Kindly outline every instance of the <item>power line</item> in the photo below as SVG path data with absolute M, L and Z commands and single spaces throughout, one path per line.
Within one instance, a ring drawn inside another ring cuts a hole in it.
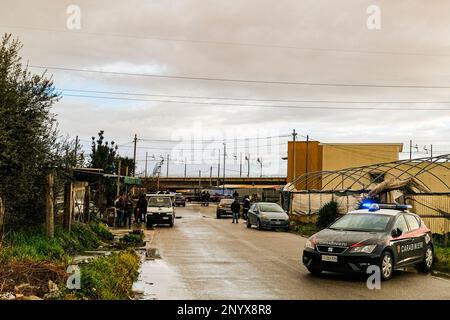
M 291 45 L 273 44 L 253 43 L 249 43 L 226 41 L 216 41 L 192 39 L 151 36 L 144 36 L 115 33 L 107 33 L 93 32 L 77 31 L 62 29 L 55 29 L 30 26 L 11 26 L 1 25 L 0 27 L 12 29 L 33 30 L 47 32 L 66 33 L 74 35 L 84 35 L 106 37 L 116 37 L 143 40 L 162 41 L 188 43 L 204 44 L 208 44 L 224 46 L 232 46 L 255 47 L 268 48 L 283 49 L 307 51 L 331 52 L 342 53 L 359 54 L 382 55 L 399 55 L 422 56 L 437 56 L 448 57 L 450 54 L 444 53 L 409 52 L 381 51 L 356 50 L 333 48 L 311 47 L 302 47 Z
M 298 103 L 314 103 L 347 104 L 379 104 L 383 103 L 396 104 L 445 104 L 450 103 L 450 101 L 372 101 L 362 100 L 358 101 L 354 100 L 306 100 L 292 99 L 294 100 L 286 99 L 263 99 L 259 98 L 227 97 L 217 97 L 199 96 L 179 95 L 157 94 L 141 93 L 129 92 L 107 91 L 86 90 L 80 89 L 74 89 L 58 88 L 57 91 L 62 91 L 86 93 L 101 94 L 123 95 L 130 96 L 158 97 L 169 98 L 192 99 L 221 100 L 247 101 L 266 102 L 275 102 Z
M 138 146 L 137 149 L 152 150 L 163 150 L 184 151 L 216 151 L 219 149 L 217 148 L 185 148 L 163 147 L 152 147 Z M 285 141 L 284 143 L 274 144 L 259 145 L 245 146 L 240 146 L 232 147 L 232 149 L 251 149 L 268 147 L 272 147 L 284 145 L 288 145 Z M 125 148 L 132 148 L 132 146 L 125 146 Z
M 450 86 L 436 86 L 414 85 L 394 85 L 372 84 L 359 84 L 337 83 L 317 83 L 311 82 L 277 81 L 262 80 L 240 79 L 219 78 L 207 77 L 182 76 L 176 75 L 165 75 L 145 73 L 137 73 L 121 72 L 97 70 L 51 66 L 29 65 L 27 66 L 31 68 L 50 70 L 66 71 L 73 72 L 94 73 L 125 76 L 144 77 L 162 78 L 188 80 L 208 81 L 225 82 L 250 83 L 261 84 L 295 85 L 308 86 L 342 87 L 354 87 L 377 88 L 397 88 L 420 89 L 449 89 Z
M 290 137 L 289 133 L 284 135 L 267 136 L 259 137 L 234 138 L 230 138 L 208 139 L 192 139 L 180 140 L 160 139 L 142 138 L 138 138 L 138 141 L 152 142 L 175 143 L 189 143 L 194 142 L 211 143 L 215 142 L 217 143 L 221 143 L 224 141 L 244 141 L 261 140 L 266 139 L 285 138 Z M 131 144 L 135 141 L 129 141 L 128 143 L 116 144 L 120 146 L 124 146 L 128 144 Z M 79 141 L 92 142 L 92 140 L 84 139 L 79 139 Z
M 217 106 L 215 107 L 228 106 L 246 107 L 259 108 L 267 108 L 290 109 L 334 110 L 366 110 L 389 111 L 449 111 L 450 108 L 401 108 L 395 107 L 391 108 L 387 107 L 339 107 L 317 106 L 315 107 L 309 106 L 272 105 L 247 104 L 233 103 L 222 103 L 204 102 L 169 100 L 145 99 L 136 98 L 114 97 L 100 96 L 78 95 L 67 94 L 63 96 L 69 97 L 73 97 L 93 99 L 115 100 L 126 101 L 155 102 L 166 103 L 200 105 Z

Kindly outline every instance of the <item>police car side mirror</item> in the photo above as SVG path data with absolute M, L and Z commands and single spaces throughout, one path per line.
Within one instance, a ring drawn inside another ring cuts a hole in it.
M 396 238 L 397 237 L 401 236 L 402 234 L 402 230 L 398 228 L 397 228 L 393 230 L 392 231 L 392 237 Z

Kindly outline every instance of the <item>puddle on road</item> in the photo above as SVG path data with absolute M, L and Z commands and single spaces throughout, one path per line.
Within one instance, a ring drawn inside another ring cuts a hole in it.
M 149 248 L 143 256 L 139 277 L 132 287 L 138 300 L 154 300 L 165 299 L 169 300 L 180 299 L 189 299 L 189 295 L 188 292 L 180 281 L 176 272 L 163 260 L 161 258 L 157 249 L 153 248 Z
M 85 251 L 81 253 L 78 255 L 74 256 L 71 263 L 76 264 L 82 263 L 86 263 L 99 257 L 105 256 L 109 256 L 112 252 L 113 251 L 102 250 L 98 250 L 96 251 Z

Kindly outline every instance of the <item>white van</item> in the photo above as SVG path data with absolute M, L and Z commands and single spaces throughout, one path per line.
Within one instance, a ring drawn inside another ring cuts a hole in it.
M 157 224 L 158 225 L 165 224 L 173 227 L 175 219 L 175 211 L 173 199 L 173 196 L 166 194 L 148 194 L 147 197 L 148 204 L 147 206 L 146 223 L 147 227 Z

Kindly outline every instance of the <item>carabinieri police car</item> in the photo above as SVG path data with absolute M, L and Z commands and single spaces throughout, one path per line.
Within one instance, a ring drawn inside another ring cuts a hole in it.
M 323 271 L 342 272 L 365 272 L 370 265 L 379 265 L 382 280 L 390 279 L 395 269 L 416 265 L 423 271 L 429 271 L 434 261 L 433 245 L 430 231 L 418 215 L 406 211 L 411 206 L 401 205 L 370 204 L 369 208 L 352 211 L 336 221 L 327 228 L 315 234 L 307 239 L 303 254 L 302 262 L 313 275 Z

